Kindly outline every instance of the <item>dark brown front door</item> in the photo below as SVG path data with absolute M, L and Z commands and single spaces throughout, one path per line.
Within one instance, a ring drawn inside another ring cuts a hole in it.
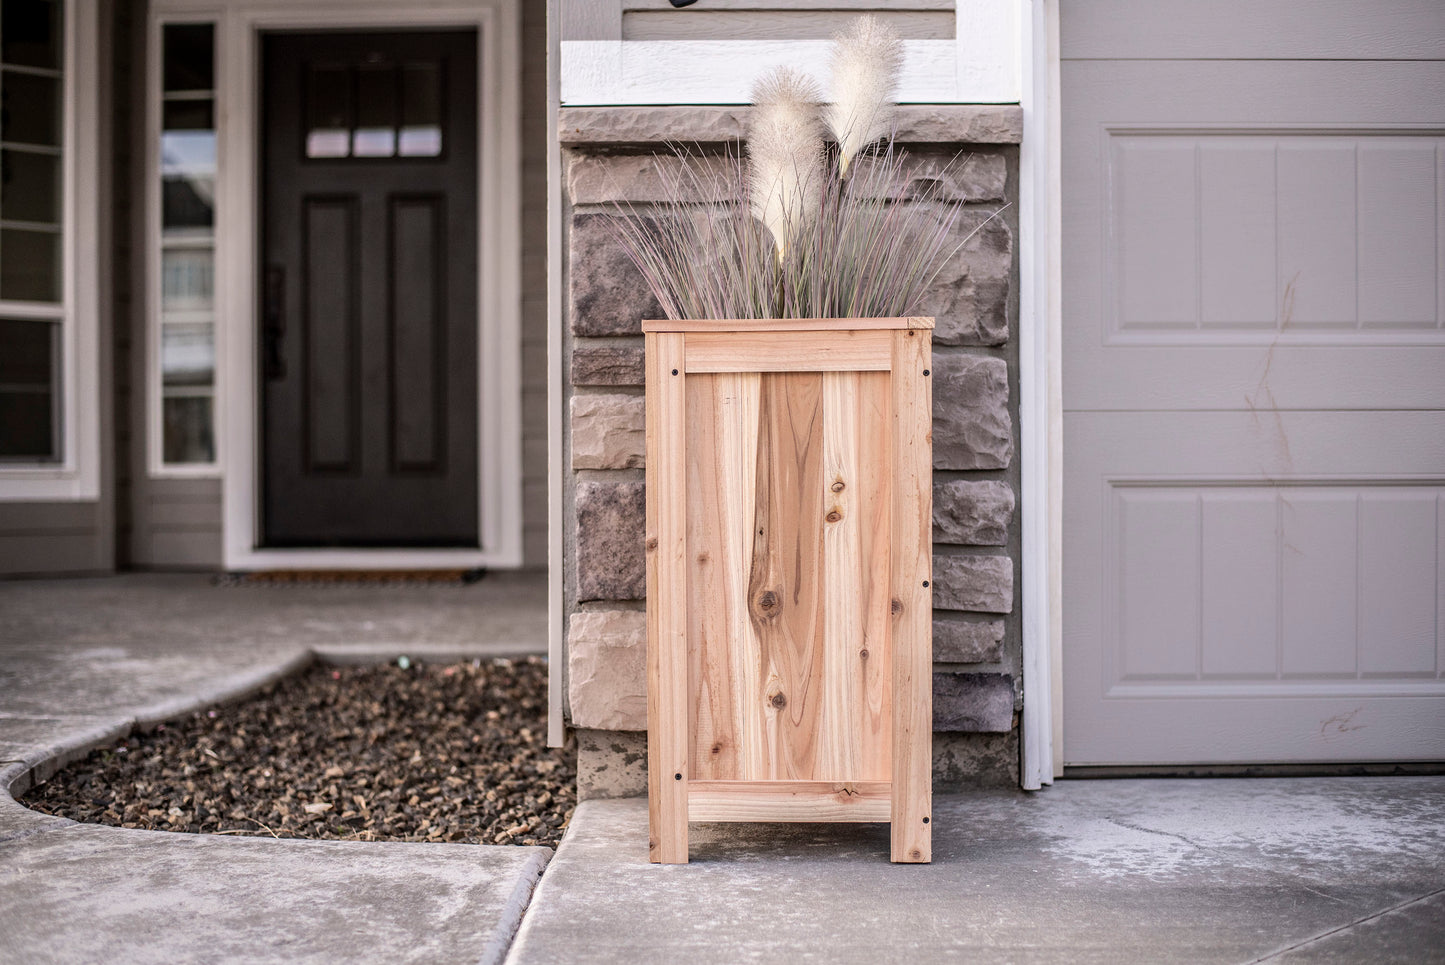
M 260 339 L 262 393 L 262 543 L 268 546 L 475 546 L 478 542 L 477 227 L 476 31 L 431 32 L 277 33 L 264 37 L 263 220 Z

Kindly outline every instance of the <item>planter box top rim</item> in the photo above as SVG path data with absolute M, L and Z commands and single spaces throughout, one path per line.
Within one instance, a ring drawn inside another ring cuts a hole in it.
M 891 330 L 930 330 L 934 328 L 934 319 L 930 317 L 897 317 L 893 318 L 723 319 L 643 320 L 642 331 L 648 333 L 724 332 L 757 332 Z

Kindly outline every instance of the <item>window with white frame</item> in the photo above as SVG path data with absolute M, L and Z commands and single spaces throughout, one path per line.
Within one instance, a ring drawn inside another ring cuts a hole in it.
M 4 0 L 0 5 L 0 465 L 53 464 L 64 459 L 62 382 L 66 316 L 63 279 L 65 218 L 64 175 L 65 86 L 64 3 L 60 0 Z
M 210 23 L 165 23 L 161 29 L 158 168 L 159 190 L 157 197 L 159 233 L 153 339 L 152 434 L 159 467 L 212 467 L 216 461 L 215 420 L 215 203 L 217 160 L 215 89 L 214 25 Z

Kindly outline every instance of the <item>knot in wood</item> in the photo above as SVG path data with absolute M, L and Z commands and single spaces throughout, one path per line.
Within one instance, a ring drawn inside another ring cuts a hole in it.
M 842 519 L 842 513 L 836 508 L 828 512 L 825 518 L 829 523 L 836 523 Z
M 892 615 L 896 616 L 902 613 L 904 608 L 901 600 L 894 598 L 891 602 L 891 611 Z
M 780 692 L 773 695 L 769 701 L 774 708 L 780 710 L 786 706 L 787 700 L 784 694 Z
M 843 491 L 846 487 L 846 483 L 841 479 L 834 482 L 831 486 L 831 490 L 835 493 Z
M 870 654 L 867 649 L 860 650 L 860 658 L 865 661 L 869 658 Z
M 775 615 L 780 605 L 779 595 L 774 590 L 765 590 L 756 598 L 756 608 L 760 615 L 767 617 Z
M 647 538 L 645 545 L 646 551 L 655 551 L 658 545 L 658 540 L 656 536 Z

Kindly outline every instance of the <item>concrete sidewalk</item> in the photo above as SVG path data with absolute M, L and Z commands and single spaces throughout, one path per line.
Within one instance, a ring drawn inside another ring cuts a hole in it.
M 550 852 L 543 848 L 280 840 L 128 830 L 80 824 L 31 812 L 12 799 L 71 760 L 145 725 L 258 689 L 316 658 L 376 663 L 404 653 L 417 660 L 545 653 L 545 577 L 492 575 L 472 586 L 215 586 L 204 576 L 130 575 L 89 580 L 0 582 L 0 963 L 244 962 L 497 962 L 504 955 Z
M 1445 962 L 1445 777 L 1066 781 L 1035 795 L 999 790 L 935 798 L 934 862 L 927 866 L 889 865 L 886 825 L 692 825 L 691 864 L 665 867 L 647 863 L 646 803 L 640 799 L 583 802 L 537 891 L 507 961 L 509 965 L 544 963 L 672 963 L 823 962 L 829 963 L 1036 962 L 1080 963 Z

